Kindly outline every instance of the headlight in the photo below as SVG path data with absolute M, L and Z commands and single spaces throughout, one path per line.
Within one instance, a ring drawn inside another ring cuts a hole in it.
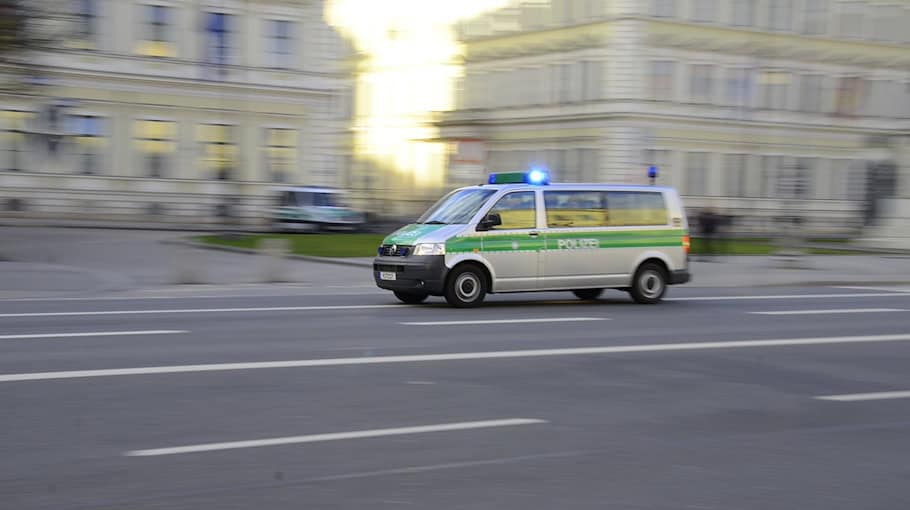
M 413 254 L 416 256 L 429 255 L 445 255 L 445 243 L 433 243 L 431 244 L 418 244 L 415 246 Z

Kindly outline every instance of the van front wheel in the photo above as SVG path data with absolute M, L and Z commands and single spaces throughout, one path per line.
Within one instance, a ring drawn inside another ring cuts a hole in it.
M 460 308 L 465 308 L 476 307 L 482 303 L 487 292 L 486 278 L 481 269 L 473 265 L 465 265 L 456 268 L 448 277 L 445 290 L 445 297 L 447 302 L 452 306 Z
M 666 272 L 662 266 L 652 262 L 648 262 L 639 267 L 635 274 L 630 291 L 631 296 L 636 302 L 644 304 L 654 304 L 660 302 L 666 292 L 667 282 Z

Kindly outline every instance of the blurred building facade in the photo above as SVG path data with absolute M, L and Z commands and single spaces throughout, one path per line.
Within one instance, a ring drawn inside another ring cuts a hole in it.
M 465 67 L 456 108 L 438 119 L 442 137 L 453 144 L 448 174 L 450 184 L 476 182 L 487 171 L 547 166 L 559 181 L 647 182 L 647 168 L 659 167 L 658 183 L 679 187 L 692 212 L 707 207 L 738 218 L 736 228 L 747 231 L 780 229 L 784 218 L 815 233 L 848 233 L 873 220 L 876 198 L 910 196 L 910 29 L 910 1 L 773 0 L 517 0 L 510 6 L 459 24 L 459 34 L 465 45 Z
M 0 96 L 0 209 L 3 215 L 57 218 L 149 220 L 195 224 L 221 220 L 227 215 L 259 222 L 273 186 L 280 183 L 344 186 L 351 153 L 349 127 L 351 112 L 352 83 L 343 67 L 347 46 L 324 19 L 321 0 L 60 0 L 59 5 L 74 14 L 75 30 L 68 31 L 58 50 L 36 54 L 44 71 L 35 86 Z

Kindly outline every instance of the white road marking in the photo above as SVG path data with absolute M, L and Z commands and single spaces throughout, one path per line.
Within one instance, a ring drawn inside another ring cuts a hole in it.
M 27 373 L 0 374 L 0 382 L 12 382 L 103 377 L 183 373 L 339 366 L 495 359 L 508 359 L 538 357 L 679 351 L 768 347 L 843 344 L 910 341 L 910 334 L 831 337 L 680 343 L 631 345 L 614 346 L 477 352 L 414 355 L 377 356 L 367 357 L 313 359 L 278 361 L 164 366 Z
M 356 479 L 420 473 L 452 469 L 461 469 L 469 467 L 515 463 L 533 460 L 555 459 L 604 454 L 604 450 L 581 450 L 538 454 L 471 461 L 456 462 L 432 465 L 414 466 L 381 470 L 322 476 L 300 480 L 305 483 L 348 480 Z
M 425 326 L 467 325 L 504 324 L 544 323 L 575 322 L 583 322 L 611 320 L 607 318 L 577 317 L 569 317 L 565 318 L 548 318 L 526 319 L 502 319 L 480 320 L 450 321 L 407 322 L 401 322 L 402 325 Z
M 846 293 L 824 294 L 763 295 L 747 296 L 703 296 L 672 298 L 665 298 L 664 301 L 725 301 L 754 300 L 775 300 L 798 299 L 820 299 L 843 298 L 878 297 L 910 297 L 910 293 L 903 293 L 889 292 L 887 293 Z
M 158 335 L 181 334 L 188 333 L 188 331 L 182 330 L 140 330 L 136 331 L 116 331 L 94 332 L 60 333 L 24 334 L 14 335 L 0 335 L 0 340 L 29 339 L 63 338 L 86 337 L 128 336 L 147 335 Z
M 410 305 L 398 304 L 380 304 L 376 305 L 335 305 L 313 306 L 261 307 L 231 308 L 160 309 L 132 310 L 112 310 L 69 312 L 44 312 L 10 313 L 0 314 L 0 318 L 31 317 L 88 316 L 111 315 L 181 314 L 262 312 L 357 310 L 383 309 L 390 308 L 406 308 Z M 904 293 L 891 292 L 887 293 L 858 293 L 824 294 L 772 295 L 744 296 L 704 296 L 673 298 L 667 298 L 666 301 L 718 301 L 763 300 L 811 299 L 875 297 L 910 297 L 910 292 Z M 574 304 L 578 301 L 566 301 Z
M 910 287 L 899 287 L 877 286 L 838 286 L 833 288 L 848 290 L 878 291 L 884 291 L 896 293 L 905 293 L 910 292 Z
M 356 296 L 365 294 L 365 290 L 356 290 L 352 289 L 348 291 L 337 291 L 327 292 L 317 289 L 305 289 L 295 293 L 275 294 L 234 294 L 228 293 L 215 295 L 211 294 L 191 295 L 149 295 L 143 296 L 133 295 L 110 297 L 93 296 L 89 297 L 44 297 L 22 298 L 0 298 L 0 302 L 78 302 L 83 301 L 87 302 L 100 301 L 138 301 L 147 300 L 152 301 L 173 300 L 210 299 L 271 298 L 290 298 L 320 296 Z M 377 288 L 375 292 L 368 292 L 369 294 L 384 295 L 386 291 Z
M 70 312 L 40 312 L 0 314 L 0 318 L 27 317 L 87 316 L 112 315 L 174 314 L 211 313 L 269 312 L 300 311 L 321 311 L 367 309 L 402 308 L 409 306 L 401 304 L 392 305 L 348 305 L 302 306 L 246 308 L 217 308 L 195 309 L 162 309 L 140 310 L 117 310 Z
M 875 313 L 900 312 L 909 311 L 905 309 L 885 308 L 866 308 L 864 309 L 831 309 L 809 310 L 796 310 L 774 311 L 747 312 L 751 314 L 775 316 L 798 315 L 817 315 L 840 314 Z
M 900 399 L 910 398 L 910 391 L 892 391 L 890 392 L 864 393 L 856 394 L 849 394 L 822 396 L 816 397 L 814 398 L 822 400 L 846 402 L 875 400 Z
M 125 453 L 126 456 L 155 456 L 260 447 L 318 442 L 381 437 L 451 431 L 515 426 L 547 423 L 547 420 L 514 418 L 507 419 L 467 422 L 368 430 L 319 434 L 217 443 L 213 443 L 130 451 Z

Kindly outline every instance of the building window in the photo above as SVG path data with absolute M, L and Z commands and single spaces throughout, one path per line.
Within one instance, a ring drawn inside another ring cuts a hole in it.
M 671 18 L 676 16 L 676 8 L 677 0 L 652 0 L 652 14 L 656 17 L 662 17 Z
M 28 157 L 28 124 L 35 116 L 34 112 L 9 110 L 1 110 L 0 115 L 0 157 L 2 157 L 0 170 L 15 171 L 25 170 Z
M 176 142 L 177 128 L 176 122 L 160 120 L 136 120 L 134 127 L 134 134 L 137 151 L 140 156 L 144 175 L 153 178 L 161 178 L 168 177 L 173 166 L 177 146 Z
M 782 157 L 778 157 L 777 164 L 776 185 L 774 189 L 774 197 L 781 199 L 792 199 L 805 198 L 804 193 L 806 188 L 804 170 L 800 165 L 805 163 L 804 158 Z
M 74 30 L 75 44 L 79 47 L 85 49 L 91 49 L 95 48 L 97 37 L 97 28 L 98 30 L 97 17 L 96 0 L 75 0 L 73 8 L 75 12 L 74 16 L 76 25 Z
M 695 64 L 691 66 L 692 77 L 691 75 L 691 83 L 690 98 L 692 102 L 703 103 L 711 103 L 713 98 L 714 66 L 707 64 Z
M 295 175 L 297 156 L 297 130 L 281 128 L 265 128 L 265 167 L 267 179 L 273 182 L 287 182 Z
M 103 161 L 103 150 L 106 145 L 106 139 L 103 132 L 103 118 L 92 115 L 73 115 L 68 118 L 72 125 L 71 131 L 74 135 L 74 152 L 77 172 L 84 175 L 92 175 L 101 173 Z
M 754 84 L 754 70 L 747 68 L 732 68 L 727 70 L 727 84 L 726 97 L 728 106 L 745 107 L 751 107 Z
M 891 118 L 900 118 L 902 114 L 903 103 L 904 84 L 896 81 L 886 80 L 868 80 L 863 83 L 868 92 L 864 95 L 866 100 L 863 106 L 866 114 L 872 116 Z
M 863 79 L 859 77 L 844 77 L 839 80 L 837 95 L 836 113 L 839 115 L 850 116 L 856 115 L 861 111 L 863 100 L 864 88 Z
M 807 75 L 800 76 L 800 88 L 799 109 L 804 112 L 819 113 L 823 111 L 822 103 L 823 97 L 823 90 L 822 86 L 823 80 L 823 76 L 819 75 Z
M 673 101 L 675 98 L 674 90 L 675 72 L 675 63 L 671 61 L 651 61 L 650 92 L 650 98 L 656 100 Z
M 755 16 L 756 2 L 753 0 L 733 0 L 732 25 L 740 27 L 752 27 L 755 23 Z
M 864 33 L 863 29 L 865 4 L 861 2 L 840 2 L 839 7 L 838 36 L 849 38 L 862 38 Z
M 804 14 L 802 33 L 808 35 L 821 35 L 827 33 L 828 22 L 829 0 L 806 0 Z
M 520 6 L 520 22 L 522 29 L 526 31 L 531 30 L 538 30 L 544 27 L 548 13 L 547 11 L 549 6 L 545 3 L 541 3 L 539 4 L 524 4 Z
M 764 198 L 772 198 L 776 196 L 777 176 L 780 166 L 782 157 L 778 156 L 762 156 L 761 161 L 761 166 L 759 174 L 760 180 L 759 195 Z
M 142 12 L 143 27 L 142 32 L 142 39 L 139 44 L 137 53 L 145 56 L 162 58 L 175 56 L 175 47 L 173 43 L 171 31 L 172 15 L 173 9 L 167 6 L 159 5 L 142 5 Z
M 739 198 L 747 196 L 748 176 L 747 160 L 747 155 L 743 154 L 728 154 L 724 156 L 724 166 L 723 170 L 725 178 L 725 193 L 727 197 L 735 197 Z
M 603 70 L 603 66 L 601 61 L 585 61 L 583 64 L 583 72 L 584 78 L 583 83 L 584 87 L 583 92 L 583 100 L 588 101 L 599 100 L 603 98 L 602 76 Z M 534 81 L 534 75 L 529 73 L 529 80 L 525 83 L 525 87 L 532 88 Z
M 231 46 L 233 16 L 229 14 L 218 12 L 209 12 L 206 16 L 206 63 L 216 65 L 226 65 L 230 63 L 232 49 Z
M 692 8 L 692 20 L 698 22 L 711 22 L 715 21 L 716 13 L 716 0 L 694 0 Z
M 780 71 L 764 71 L 761 76 L 761 108 L 776 110 L 783 110 L 789 108 L 789 92 L 792 79 L 791 73 Z
M 876 5 L 872 7 L 873 11 L 873 21 L 872 38 L 875 40 L 889 42 L 901 42 L 902 37 L 908 28 L 902 24 L 905 20 L 904 15 L 905 8 L 899 5 Z
M 770 0 L 768 25 L 770 29 L 780 31 L 789 31 L 792 26 L 792 0 Z
M 707 173 L 708 175 L 708 153 L 698 152 L 694 152 L 686 154 L 686 162 L 684 195 L 689 196 L 705 196 L 709 195 Z
M 235 133 L 236 127 L 230 124 L 202 124 L 197 126 L 196 138 L 201 150 L 200 165 L 205 176 L 221 180 L 230 180 L 236 177 L 238 158 Z
M 293 42 L 293 22 L 285 20 L 266 20 L 266 39 L 267 63 L 271 68 L 288 69 L 292 68 Z

